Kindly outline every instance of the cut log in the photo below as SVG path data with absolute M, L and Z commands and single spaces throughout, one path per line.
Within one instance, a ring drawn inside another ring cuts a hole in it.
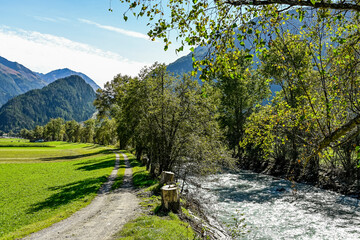
M 173 183 L 174 183 L 174 173 L 169 171 L 163 171 L 161 174 L 161 175 L 160 185 L 167 184 L 165 185 L 169 185 Z
M 171 211 L 175 213 L 181 212 L 179 190 L 176 184 L 171 184 L 173 185 L 166 185 L 161 188 L 162 204 L 162 209 L 166 211 Z

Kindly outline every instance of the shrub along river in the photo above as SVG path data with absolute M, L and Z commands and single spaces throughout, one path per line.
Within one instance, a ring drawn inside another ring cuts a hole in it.
M 196 193 L 197 198 L 204 203 L 204 207 L 221 222 L 228 223 L 234 223 L 234 218 L 243 219 L 242 225 L 247 225 L 241 228 L 244 233 L 241 239 L 360 239 L 360 201 L 331 191 L 324 190 L 305 184 L 295 183 L 265 175 L 244 171 L 234 174 L 220 174 L 207 177 L 197 182 L 201 185 L 200 189 L 189 188 L 190 192 Z

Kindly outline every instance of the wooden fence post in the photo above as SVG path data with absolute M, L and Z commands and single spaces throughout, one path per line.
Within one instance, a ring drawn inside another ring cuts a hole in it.
M 173 172 L 167 171 L 163 171 L 161 174 L 160 185 L 164 185 L 164 184 L 168 185 L 169 184 L 174 183 L 174 176 L 175 176 Z
M 175 213 L 181 212 L 179 190 L 176 184 L 171 184 L 173 185 L 166 185 L 161 188 L 162 202 L 162 208 L 167 211 L 171 211 Z
M 174 178 L 175 176 L 173 172 L 165 171 L 163 171 L 161 175 L 160 185 L 161 185 L 162 207 L 165 211 L 171 211 L 175 213 L 181 212 L 180 201 L 179 193 L 179 189 L 175 182 L 174 183 Z M 166 185 L 162 186 L 164 183 Z

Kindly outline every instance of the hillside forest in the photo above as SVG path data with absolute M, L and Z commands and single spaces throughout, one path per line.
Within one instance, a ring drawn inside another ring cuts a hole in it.
M 31 131 L 22 130 L 21 135 L 32 139 L 63 140 L 74 142 L 93 142 L 101 144 L 120 144 L 120 148 L 135 149 L 138 158 L 144 159 L 152 175 L 157 176 L 164 170 L 171 170 L 184 179 L 191 175 L 203 175 L 238 166 L 242 168 L 283 177 L 291 180 L 312 183 L 322 187 L 359 197 L 360 189 L 360 171 L 359 167 L 360 151 L 360 97 L 360 53 L 359 14 L 349 12 L 342 14 L 326 9 L 318 9 L 310 11 L 299 10 L 290 12 L 282 12 L 278 20 L 264 14 L 255 22 L 249 21 L 247 26 L 231 33 L 238 38 L 226 38 L 222 36 L 212 42 L 208 57 L 200 61 L 193 60 L 193 66 L 201 72 L 201 85 L 195 79 L 197 73 L 178 75 L 167 72 L 165 65 L 156 63 L 149 67 L 145 67 L 135 78 L 120 74 L 98 91 L 94 104 L 98 111 L 98 120 L 88 120 L 83 123 L 53 119 L 44 126 L 38 126 Z M 270 84 L 281 85 L 281 90 L 272 96 Z M 284 21 L 294 22 L 292 29 L 281 27 Z M 202 34 L 199 39 L 207 39 Z M 254 45 L 247 45 L 250 40 Z M 205 34 L 199 29 L 197 33 Z

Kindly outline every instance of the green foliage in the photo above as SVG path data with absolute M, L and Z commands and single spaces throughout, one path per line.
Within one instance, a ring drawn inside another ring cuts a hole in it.
M 81 127 L 75 120 L 71 120 L 66 122 L 64 127 L 65 133 L 65 137 L 66 141 L 71 142 L 77 142 L 79 141 L 80 133 L 80 127 Z M 35 129 L 40 127 L 36 126 L 34 131 L 36 131 L 37 130 Z
M 41 89 L 32 90 L 26 93 L 13 98 L 0 108 L 0 129 L 6 132 L 11 130 L 19 132 L 23 128 L 32 129 L 37 125 L 44 125 L 53 118 L 62 118 L 66 120 L 70 120 L 83 121 L 88 119 L 95 111 L 93 104 L 92 104 L 95 98 L 95 94 L 92 88 L 84 82 L 84 80 L 77 76 L 70 76 L 70 77 L 58 80 Z
M 194 58 L 194 68 L 203 72 L 201 76 L 205 79 L 217 70 L 218 66 L 213 64 L 214 60 L 220 57 L 225 57 L 228 50 L 246 49 L 254 51 L 248 55 L 250 58 L 265 49 L 267 43 L 271 43 L 271 36 L 281 31 L 285 23 L 290 23 L 287 27 L 291 28 L 294 22 L 306 28 L 307 20 L 315 21 L 308 12 L 320 12 L 316 20 L 324 20 L 331 24 L 336 23 L 342 26 L 353 23 L 349 16 L 360 17 L 360 4 L 355 0 L 346 3 L 335 1 L 324 2 L 316 1 L 286 1 L 282 0 L 272 1 L 247 1 L 243 0 L 235 1 L 188 1 L 172 0 L 166 5 L 160 1 L 151 1 L 139 2 L 131 0 L 121 0 L 128 5 L 128 9 L 124 14 L 124 18 L 128 19 L 127 14 L 131 12 L 134 16 L 147 18 L 150 28 L 148 35 L 153 39 L 163 39 L 165 51 L 171 43 L 170 38 L 172 31 L 176 31 L 176 38 L 181 44 L 177 51 L 182 51 L 187 44 L 191 50 L 195 46 L 211 46 L 208 52 L 209 57 L 199 61 Z M 226 60 L 221 68 L 232 69 Z M 339 43 L 344 43 L 339 39 Z M 355 35 L 351 36 L 356 39 Z
M 51 119 L 44 127 L 44 131 L 43 135 L 46 140 L 53 141 L 62 141 L 64 136 L 65 131 L 64 126 L 64 121 L 62 118 L 58 118 L 56 119 Z
M 99 123 L 99 125 L 96 129 L 95 138 L 95 142 L 101 145 L 112 145 L 116 143 L 116 124 L 115 120 L 105 118 L 107 119 L 105 119 Z
M 274 1 L 270 2 L 256 1 L 170 1 L 165 8 L 161 1 L 141 2 L 123 0 L 135 16 L 148 18 L 151 29 L 148 34 L 153 39 L 163 39 L 166 51 L 170 43 L 170 33 L 176 28 L 177 39 L 182 44 L 176 51 L 182 51 L 187 44 L 194 54 L 194 46 L 207 47 L 209 55 L 203 60 L 196 59 L 196 54 L 192 55 L 194 69 L 200 71 L 203 79 L 208 80 L 219 72 L 227 74 L 225 81 L 229 86 L 237 73 L 239 53 L 245 52 L 244 59 L 254 59 L 254 65 L 264 71 L 260 74 L 271 78 L 273 82 L 282 85 L 282 91 L 273 102 L 274 106 L 266 106 L 258 113 L 252 115 L 247 139 L 242 139 L 243 145 L 253 150 L 257 148 L 268 153 L 276 153 L 276 159 L 291 158 L 291 166 L 302 159 L 305 167 L 308 162 L 318 162 L 317 158 L 325 153 L 328 147 L 333 148 L 344 144 L 357 136 L 360 117 L 358 110 L 358 72 L 359 68 L 358 49 L 360 45 L 359 30 L 360 9 L 358 1 L 343 2 L 335 1 L 322 2 L 318 1 Z M 223 108 L 222 126 L 227 127 L 227 139 L 233 149 L 236 145 L 240 135 L 238 129 L 240 125 L 225 117 L 229 108 Z
M 358 25 L 359 19 L 354 18 L 354 22 L 345 29 L 338 29 L 335 33 L 348 39 L 352 44 L 334 42 L 334 29 L 333 22 L 326 20 L 314 22 L 307 22 L 307 30 L 302 31 L 301 34 L 279 33 L 269 48 L 263 51 L 260 57 L 262 62 L 261 71 L 275 82 L 281 85 L 282 89 L 273 100 L 272 105 L 262 107 L 261 111 L 252 115 L 246 130 L 247 136 L 243 141 L 244 145 L 254 143 L 262 148 L 275 163 L 283 168 L 288 174 L 298 176 L 301 168 L 309 169 L 307 174 L 311 181 L 318 181 L 319 164 L 326 168 L 340 167 L 345 173 L 347 180 L 356 178 L 354 168 L 356 164 L 354 157 L 346 153 L 355 151 L 353 145 L 357 145 L 359 110 L 358 106 L 359 82 L 359 55 L 354 53 L 359 49 L 358 39 L 348 38 L 353 33 L 351 29 Z M 324 14 L 330 14 L 326 10 L 315 13 L 314 17 Z
M 114 120 L 106 119 L 98 121 L 93 119 L 89 119 L 82 124 L 77 123 L 75 120 L 64 122 L 64 120 L 60 118 L 55 119 L 51 119 L 45 126 L 37 126 L 32 130 L 22 129 L 20 132 L 20 136 L 27 139 L 31 141 L 60 141 L 64 140 L 68 142 L 96 143 L 102 145 L 114 145 L 116 142 L 116 126 Z
M 232 239 L 241 239 L 241 236 L 245 236 L 248 231 L 249 233 L 249 230 L 246 230 L 246 226 L 248 226 L 244 223 L 245 219 L 243 216 L 244 214 L 239 213 L 239 211 L 236 211 L 236 214 L 232 215 L 231 223 L 229 223 L 225 224 L 226 228 Z
M 152 175 L 158 175 L 164 170 L 178 170 L 186 168 L 184 177 L 189 171 L 193 174 L 204 174 L 217 171 L 224 165 L 227 159 L 227 154 L 221 141 L 222 134 L 216 119 L 217 115 L 216 106 L 218 99 L 214 89 L 207 84 L 202 87 L 187 75 L 176 77 L 169 75 L 164 65 L 156 63 L 149 68 L 144 68 L 137 78 L 131 78 L 127 76 L 117 76 L 111 83 L 107 83 L 104 90 L 99 91 L 95 103 L 101 115 L 109 115 L 116 120 L 121 149 L 131 144 L 135 148 L 141 157 L 141 152 L 145 152 L 149 159 L 148 165 Z
M 221 126 L 225 131 L 225 133 L 229 147 L 233 150 L 233 156 L 241 157 L 241 150 L 239 144 L 243 139 L 245 130 L 245 126 L 247 119 L 256 109 L 265 98 L 269 96 L 270 91 L 268 81 L 265 77 L 261 76 L 258 71 L 253 70 L 251 64 L 252 62 L 246 58 L 247 54 L 244 52 L 228 52 L 229 57 L 231 64 L 235 64 L 236 66 L 234 71 L 229 71 L 225 69 L 216 73 L 215 76 L 217 80 L 215 86 L 219 89 L 221 94 L 219 108 L 219 119 Z M 215 64 L 219 61 L 224 61 L 218 58 Z
M 94 139 L 95 133 L 95 120 L 93 119 L 89 119 L 84 122 L 84 126 L 81 130 L 81 136 L 82 142 L 92 143 Z
M 49 226 L 69 216 L 76 211 L 85 206 L 95 197 L 100 186 L 106 181 L 114 166 L 115 158 L 114 152 L 87 144 L 71 144 L 56 142 L 51 143 L 45 143 L 53 147 L 47 148 L 25 147 L 19 146 L 15 142 L 13 147 L 4 147 L 1 149 L 0 162 L 0 195 L 2 196 L 0 200 L 0 238 L 10 239 L 23 237 L 25 235 Z M 31 146 L 34 143 L 22 143 Z

